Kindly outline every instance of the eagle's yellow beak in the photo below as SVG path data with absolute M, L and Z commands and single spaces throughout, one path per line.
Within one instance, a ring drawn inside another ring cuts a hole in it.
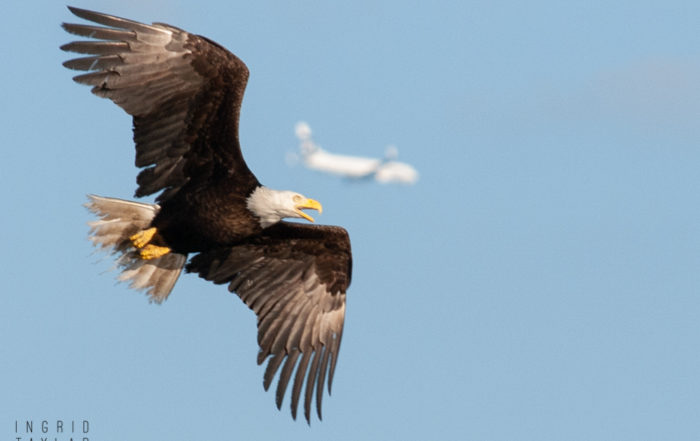
M 310 216 L 302 211 L 302 209 L 312 209 L 317 210 L 321 215 L 322 211 L 322 205 L 318 201 L 311 199 L 307 199 L 299 204 L 295 206 L 296 211 L 298 212 L 300 216 L 306 219 L 311 222 L 314 222 L 314 219 Z

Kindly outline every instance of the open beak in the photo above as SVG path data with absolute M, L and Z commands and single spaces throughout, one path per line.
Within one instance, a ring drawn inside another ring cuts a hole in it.
M 301 210 L 304 209 L 312 209 L 317 210 L 321 215 L 322 211 L 322 205 L 318 201 L 311 199 L 307 199 L 300 204 L 295 206 L 296 210 L 300 216 L 311 222 L 315 222 L 313 218 Z

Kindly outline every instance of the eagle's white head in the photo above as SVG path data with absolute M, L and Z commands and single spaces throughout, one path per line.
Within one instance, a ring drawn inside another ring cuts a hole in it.
M 303 218 L 314 223 L 314 219 L 303 211 L 303 209 L 314 209 L 322 213 L 322 207 L 319 202 L 292 191 L 282 191 L 270 189 L 261 185 L 253 191 L 247 200 L 247 207 L 254 215 L 258 217 L 262 227 L 265 228 L 278 222 L 284 218 Z

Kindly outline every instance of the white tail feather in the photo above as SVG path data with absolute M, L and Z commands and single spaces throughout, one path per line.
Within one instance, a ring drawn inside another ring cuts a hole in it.
M 157 259 L 147 260 L 142 259 L 131 243 L 130 237 L 140 231 L 149 227 L 150 223 L 160 209 L 159 205 L 142 203 L 113 198 L 107 198 L 88 194 L 89 201 L 84 205 L 100 218 L 88 223 L 90 230 L 89 240 L 96 246 L 103 250 L 119 255 L 116 260 L 117 266 L 122 270 L 117 280 L 130 283 L 128 287 L 139 290 L 147 290 L 150 300 L 159 303 L 166 299 L 172 290 L 187 260 L 187 256 L 171 252 Z

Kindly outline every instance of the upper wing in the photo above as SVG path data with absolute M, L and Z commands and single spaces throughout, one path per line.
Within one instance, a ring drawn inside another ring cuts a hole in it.
M 93 86 L 92 93 L 109 98 L 133 117 L 137 167 L 147 167 L 138 174 L 136 196 L 148 195 L 164 190 L 157 199 L 165 200 L 192 179 L 207 182 L 211 177 L 238 173 L 247 179 L 252 175 L 242 157 L 238 137 L 238 124 L 241 103 L 249 73 L 244 63 L 224 48 L 206 39 L 165 24 L 149 25 L 100 13 L 69 7 L 76 16 L 105 26 L 63 23 L 63 28 L 70 33 L 95 39 L 68 43 L 60 49 L 91 56 L 69 60 L 64 63 L 67 68 L 90 72 L 74 77 L 75 82 Z
M 291 411 L 295 419 L 301 390 L 306 378 L 304 407 L 305 417 L 309 421 L 314 388 L 316 392 L 317 413 L 320 419 L 324 383 L 328 373 L 328 391 L 330 391 L 342 335 L 345 310 L 346 290 L 350 283 L 352 260 L 348 234 L 344 228 L 281 222 L 266 229 L 262 234 L 230 248 L 216 250 L 199 254 L 192 259 L 186 270 L 218 284 L 229 283 L 229 291 L 235 291 L 256 314 L 258 319 L 259 365 L 271 355 L 264 376 L 264 386 L 267 391 L 278 369 L 282 366 L 276 393 L 276 402 L 279 409 L 288 384 L 297 365 L 292 388 Z

